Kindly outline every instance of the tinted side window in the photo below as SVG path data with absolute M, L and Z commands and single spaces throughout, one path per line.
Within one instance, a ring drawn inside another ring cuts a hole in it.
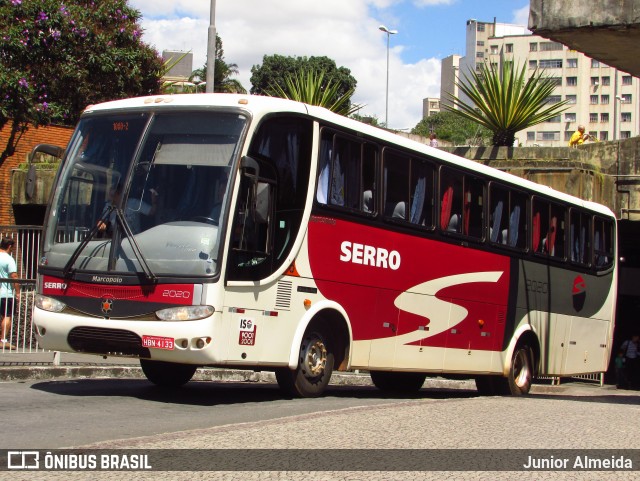
M 594 263 L 597 269 L 605 269 L 610 267 L 613 263 L 614 257 L 614 223 L 610 220 L 596 216 L 594 219 L 594 235 L 593 239 Z
M 319 156 L 319 173 L 316 199 L 318 203 L 365 213 L 375 213 L 376 185 L 376 170 L 377 148 L 372 144 L 351 137 L 340 135 L 329 129 L 323 129 L 321 136 L 321 142 Z
M 570 216 L 569 243 L 570 261 L 585 266 L 590 265 L 591 239 L 590 235 L 591 231 L 591 218 L 588 214 L 572 209 Z

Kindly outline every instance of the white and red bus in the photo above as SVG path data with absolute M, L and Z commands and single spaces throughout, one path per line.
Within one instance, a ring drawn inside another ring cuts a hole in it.
M 603 372 L 608 365 L 613 335 L 617 277 L 615 216 L 605 208 L 312 106 L 275 98 L 220 94 L 198 94 L 127 99 L 88 107 L 67 148 L 47 215 L 34 318 L 40 343 L 51 350 L 137 357 L 149 381 L 175 387 L 189 381 L 199 365 L 274 371 L 279 385 L 292 396 L 316 396 L 322 394 L 334 370 L 366 369 L 381 390 L 418 390 L 428 375 L 474 377 L 481 393 L 527 394 L 534 377 Z

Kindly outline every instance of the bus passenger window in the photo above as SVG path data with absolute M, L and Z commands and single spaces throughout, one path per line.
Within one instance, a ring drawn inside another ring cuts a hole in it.
M 591 222 L 590 216 L 572 209 L 570 216 L 570 261 L 585 265 L 589 265 L 590 242 L 590 238 L 589 234 L 591 230 L 590 226 Z
M 462 233 L 462 215 L 463 193 L 463 174 L 442 167 L 441 172 L 440 188 L 441 196 L 440 223 L 441 229 L 451 232 Z
M 593 243 L 594 249 L 594 260 L 597 268 L 607 268 L 613 263 L 613 224 L 611 221 L 596 217 L 594 223 L 594 239 Z
M 533 216 L 533 222 L 532 243 L 533 251 L 537 253 L 548 255 L 550 242 L 553 242 L 549 235 L 550 234 L 549 213 L 549 204 L 539 199 L 534 199 Z
M 507 243 L 508 231 L 508 194 L 505 190 L 492 186 L 490 194 L 491 196 L 489 234 L 489 238 L 492 243 L 505 244 Z
M 391 151 L 387 150 L 384 153 L 384 213 L 386 217 L 398 220 L 407 220 L 407 206 L 409 199 L 409 159 L 406 157 Z
M 363 146 L 362 171 L 362 205 L 361 210 L 366 213 L 375 213 L 376 211 L 375 201 L 376 183 L 376 171 L 377 149 L 375 145 L 366 142 Z
M 417 159 L 411 159 L 411 196 L 409 221 L 413 224 L 429 227 L 433 227 L 433 210 L 434 170 L 432 166 L 425 161 Z
M 463 229 L 463 234 L 479 239 L 483 237 L 484 213 L 484 181 L 470 176 L 464 176 L 464 185 L 463 218 L 464 222 Z
M 527 246 L 527 216 L 526 216 L 528 201 L 528 196 L 518 192 L 510 192 L 510 205 L 509 224 L 507 244 L 511 247 L 515 247 L 524 250 Z
M 550 243 L 550 247 L 549 254 L 554 257 L 561 259 L 565 257 L 565 209 L 559 205 L 551 204 L 551 211 L 550 234 L 553 240 Z

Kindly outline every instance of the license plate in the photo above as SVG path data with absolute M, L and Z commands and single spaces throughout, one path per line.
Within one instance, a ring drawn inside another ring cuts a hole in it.
M 161 349 L 170 350 L 174 350 L 174 339 L 165 337 L 152 336 L 142 335 L 142 347 Z

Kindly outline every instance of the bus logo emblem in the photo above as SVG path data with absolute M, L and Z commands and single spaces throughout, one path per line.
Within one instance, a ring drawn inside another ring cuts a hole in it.
M 109 314 L 112 310 L 113 299 L 109 298 L 102 298 L 101 301 L 101 311 L 105 314 Z

